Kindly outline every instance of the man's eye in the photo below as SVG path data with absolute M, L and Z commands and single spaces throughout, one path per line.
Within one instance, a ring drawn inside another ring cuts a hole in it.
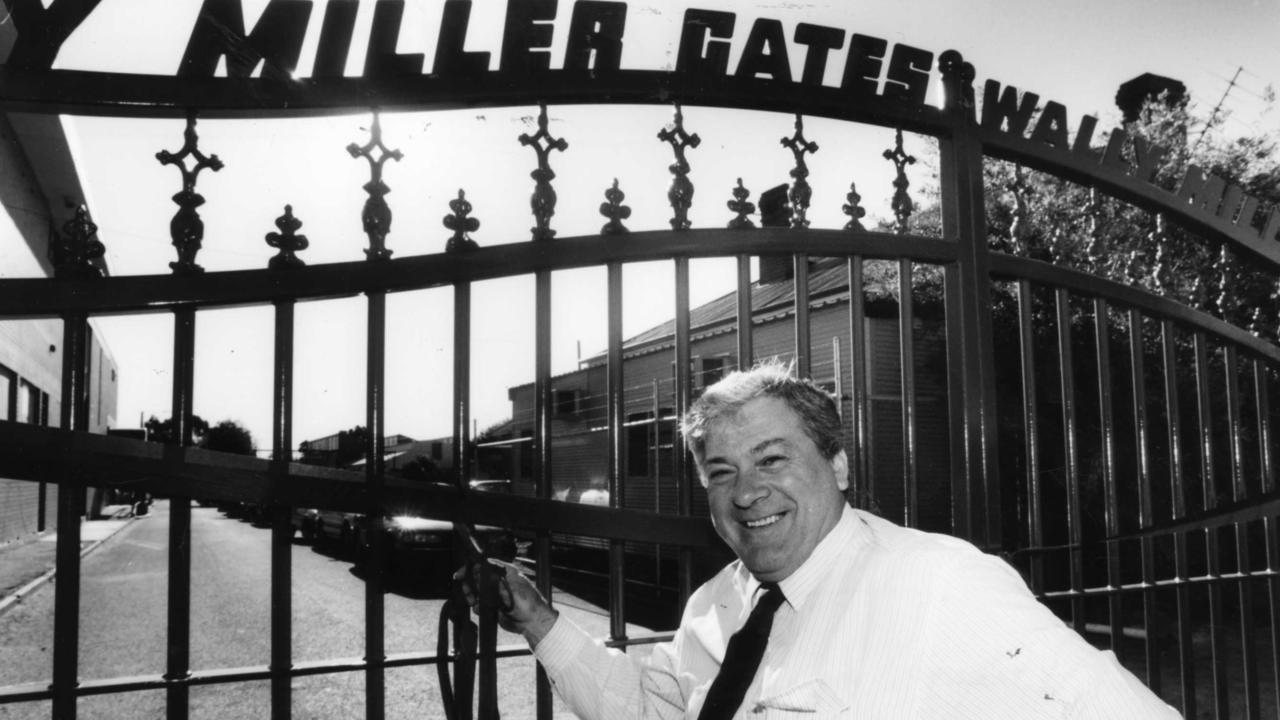
M 715 483 L 727 481 L 732 476 L 732 472 L 726 469 L 718 469 L 710 472 L 707 477 L 709 483 Z
M 780 455 L 775 455 L 771 456 L 768 456 L 762 459 L 759 464 L 761 467 L 768 468 L 776 467 L 785 461 L 785 457 Z

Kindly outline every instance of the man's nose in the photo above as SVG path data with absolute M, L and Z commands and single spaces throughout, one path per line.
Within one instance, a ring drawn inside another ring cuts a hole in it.
M 770 492 L 769 486 L 765 481 L 763 475 L 753 468 L 740 473 L 734 486 L 732 499 L 735 505 L 742 508 L 747 508 L 763 498 L 767 497 Z

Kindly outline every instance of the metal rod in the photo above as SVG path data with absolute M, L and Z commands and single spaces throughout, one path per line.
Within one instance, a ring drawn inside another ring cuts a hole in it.
M 1200 463 L 1203 509 L 1207 511 L 1218 507 L 1213 448 L 1208 348 L 1205 333 L 1197 332 L 1194 336 L 1194 358 L 1197 411 L 1197 435 L 1200 439 Z M 1229 692 L 1227 682 L 1227 656 L 1222 589 L 1219 583 L 1210 583 L 1207 589 L 1209 596 L 1209 624 L 1215 706 L 1215 718 L 1222 720 L 1229 717 Z M 1221 576 L 1219 533 L 1217 528 L 1205 530 L 1205 546 L 1208 576 L 1215 577 Z
M 607 296 L 608 316 L 607 339 L 607 397 L 609 468 L 608 482 L 610 508 L 624 508 L 625 438 L 623 434 L 624 412 L 622 314 L 622 263 L 609 263 L 607 267 Z M 625 611 L 625 554 L 623 541 L 611 540 L 609 546 L 610 565 L 609 570 L 609 599 L 610 639 L 614 641 L 626 640 Z
M 534 408 L 534 469 L 535 493 L 538 498 L 546 500 L 551 498 L 551 363 L 551 271 L 541 270 L 535 273 L 535 353 Z M 539 569 L 536 577 L 538 589 L 548 601 L 554 602 L 551 579 L 551 533 L 539 530 L 535 537 L 534 554 Z M 538 720 L 552 720 L 553 702 L 549 678 L 540 664 L 536 673 L 536 711 Z
M 452 459 L 455 486 L 465 491 L 471 478 L 474 458 L 472 444 L 475 440 L 469 435 L 472 423 L 470 410 L 471 320 L 471 284 L 465 280 L 454 284 L 453 354 L 452 429 L 453 440 Z
M 1175 328 L 1172 321 L 1166 320 L 1161 323 L 1162 358 L 1169 468 L 1172 519 L 1184 518 L 1187 513 L 1187 491 L 1182 461 L 1181 430 Z M 1176 631 L 1179 655 L 1179 674 L 1183 717 L 1198 717 L 1195 681 L 1194 649 L 1192 643 L 1192 627 L 1190 586 L 1180 583 L 1176 588 Z M 1189 553 L 1187 533 L 1177 533 L 1174 537 L 1175 575 L 1181 579 L 1189 578 Z
M 1077 593 L 1084 588 L 1082 546 L 1083 539 L 1080 479 L 1078 461 L 1078 425 L 1071 332 L 1072 314 L 1068 292 L 1060 288 L 1055 291 L 1057 316 L 1058 358 L 1060 389 L 1061 394 L 1064 459 L 1064 469 L 1067 491 L 1067 516 L 1069 541 L 1072 547 L 1069 552 L 1069 573 L 1071 590 Z M 1085 607 L 1082 597 L 1074 596 L 1071 602 L 1072 625 L 1077 632 L 1083 632 L 1085 623 Z
M 1039 443 L 1040 436 L 1035 368 L 1034 330 L 1032 323 L 1034 309 L 1030 282 L 1024 279 L 1018 282 L 1018 303 L 1024 442 L 1027 475 L 1026 479 L 1027 509 L 1026 526 L 1029 543 L 1035 548 L 1044 544 L 1043 516 Z M 1030 588 L 1038 595 L 1045 591 L 1045 558 L 1037 553 L 1030 558 Z
M 916 443 L 916 407 L 917 403 L 915 374 L 913 277 L 911 260 L 904 258 L 899 261 L 898 275 L 899 307 L 898 349 L 900 361 L 899 366 L 902 424 L 901 448 L 903 459 L 904 519 L 906 526 L 915 527 L 919 525 L 918 478 Z
M 271 622 L 272 720 L 288 720 L 292 717 L 290 668 L 292 664 L 292 508 L 286 504 L 273 504 L 272 549 Z M 275 303 L 273 394 L 273 432 L 272 447 L 273 469 L 276 478 L 286 477 L 292 449 L 292 395 L 293 383 L 294 301 L 283 300 Z
M 1238 378 L 1239 366 L 1236 348 L 1230 344 L 1222 348 L 1223 370 L 1226 392 L 1227 429 L 1229 438 L 1228 455 L 1233 500 L 1237 502 L 1246 500 L 1249 494 L 1244 475 L 1243 423 Z M 1243 693 L 1237 693 L 1237 700 L 1242 701 L 1244 706 L 1243 716 L 1253 720 L 1260 718 L 1257 657 L 1257 643 L 1254 625 L 1254 607 L 1252 589 L 1249 583 L 1241 583 L 1236 588 L 1238 600 Z M 1236 522 L 1235 526 L 1237 563 L 1237 572 L 1244 573 L 1251 570 L 1250 543 L 1247 522 Z
M 965 328 L 958 263 L 944 266 L 944 285 L 947 358 L 947 390 L 951 496 L 951 532 L 958 537 L 973 538 L 974 499 L 966 449 L 968 445 L 967 432 L 968 426 L 965 384 L 966 380 L 964 344 Z
M 853 255 L 848 260 L 847 266 L 848 284 L 850 291 L 848 323 L 850 339 L 849 368 L 850 380 L 851 436 L 850 469 L 851 473 L 850 494 L 855 507 L 867 509 L 870 484 L 867 429 L 869 395 L 867 385 L 866 358 L 866 317 L 863 270 L 864 262 L 861 255 Z
M 1142 314 L 1136 309 L 1129 309 L 1128 314 L 1128 343 L 1130 354 L 1130 378 L 1134 433 L 1134 444 L 1139 496 L 1137 524 L 1140 529 L 1148 527 L 1154 522 L 1151 483 L 1150 432 L 1147 406 L 1145 358 Z M 1140 542 L 1141 571 L 1143 583 L 1146 587 L 1143 591 L 1143 625 L 1146 632 L 1144 643 L 1145 679 L 1148 686 L 1157 695 L 1161 695 L 1162 683 L 1159 668 L 1159 648 L 1152 632 L 1157 621 L 1158 605 L 1154 587 L 1157 579 L 1153 539 L 1145 536 Z
M 678 418 L 683 418 L 690 407 L 690 338 L 689 257 L 678 256 L 674 258 L 675 280 L 675 374 L 674 383 L 676 412 Z M 677 501 L 677 513 L 682 516 L 692 515 L 693 481 L 695 470 L 690 453 L 683 447 L 677 447 L 674 452 Z M 680 607 L 684 607 L 693 591 L 692 551 L 683 546 L 679 552 L 678 583 Z
M 737 340 L 738 368 L 744 370 L 750 368 L 754 361 L 752 307 L 752 285 L 750 277 L 750 255 L 740 255 L 736 257 L 737 269 Z
M 1261 360 L 1255 359 L 1252 363 L 1259 452 L 1259 466 L 1261 473 L 1262 492 L 1267 495 L 1275 491 L 1276 479 L 1271 418 L 1269 376 L 1266 366 Z M 1272 682 L 1276 705 L 1280 708 L 1280 578 L 1273 576 L 1268 579 L 1268 613 L 1270 624 L 1272 656 Z M 1274 572 L 1280 568 L 1280 533 L 1277 533 L 1276 518 L 1268 517 L 1263 520 L 1267 570 Z
M 58 579 L 55 584 L 53 670 L 53 717 L 73 720 L 77 717 L 76 687 L 78 683 L 78 654 L 80 635 L 80 551 L 84 490 L 75 480 L 69 468 L 60 472 L 57 499 L 57 532 L 55 559 Z M 88 381 L 89 345 L 87 318 L 84 314 L 63 315 L 62 400 L 59 419 L 61 427 L 77 431 L 87 431 L 88 408 L 84 396 Z
M 796 372 L 798 377 L 805 378 L 811 377 L 811 355 L 812 349 L 810 325 L 809 286 L 809 265 L 808 254 L 798 253 L 793 256 L 794 270 L 794 307 L 795 311 L 794 324 Z
M 367 506 L 365 516 L 366 543 L 360 543 L 357 531 L 356 549 L 357 557 L 363 554 L 365 572 L 365 647 L 368 664 L 366 671 L 366 716 L 368 720 L 382 720 L 385 714 L 385 604 L 384 599 L 386 538 L 383 529 L 384 500 L 385 400 L 386 293 L 379 291 L 368 292 L 366 414 L 366 472 Z
M 190 641 L 191 497 L 172 496 L 170 500 L 168 603 L 167 679 L 183 679 L 190 675 Z M 185 306 L 174 311 L 175 324 L 174 339 L 174 371 L 171 409 L 175 442 L 184 447 L 193 444 L 194 414 L 192 404 L 194 383 L 195 307 Z M 189 713 L 189 688 L 184 685 L 174 685 L 167 690 L 167 717 L 171 720 L 185 720 Z
M 1109 327 L 1107 302 L 1101 298 L 1095 298 L 1093 303 L 1095 338 L 1095 358 L 1097 370 L 1097 386 L 1102 446 L 1101 460 L 1104 497 L 1104 523 L 1106 535 L 1111 538 L 1119 534 L 1119 507 L 1115 473 L 1115 434 L 1112 392 Z M 1123 615 L 1122 598 L 1118 593 L 1108 597 L 1108 624 L 1111 629 L 1110 647 L 1118 653 L 1123 639 L 1121 632 Z M 1106 560 L 1108 583 L 1112 588 L 1122 584 L 1119 549 L 1118 544 L 1113 541 L 1106 544 Z

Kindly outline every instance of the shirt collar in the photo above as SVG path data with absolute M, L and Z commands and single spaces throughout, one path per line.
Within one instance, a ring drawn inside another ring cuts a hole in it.
M 851 507 L 845 504 L 839 521 L 817 545 L 807 560 L 792 574 L 778 583 L 788 604 L 795 610 L 799 610 L 813 591 L 830 573 L 830 567 L 839 563 L 839 555 L 853 551 L 862 538 L 860 532 L 865 526 Z M 746 606 L 753 606 L 758 591 L 762 583 L 752 575 L 739 560 L 736 580 Z

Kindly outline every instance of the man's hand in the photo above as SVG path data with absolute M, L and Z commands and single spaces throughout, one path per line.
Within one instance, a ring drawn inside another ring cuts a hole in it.
M 454 579 L 460 581 L 462 591 L 467 602 L 475 611 L 478 607 L 479 599 L 477 589 L 482 586 L 481 572 L 494 572 L 498 574 L 496 584 L 499 623 L 503 629 L 523 635 L 533 649 L 550 630 L 558 617 L 558 612 L 551 607 L 517 565 L 489 557 L 487 568 L 478 563 L 471 563 L 455 572 Z

